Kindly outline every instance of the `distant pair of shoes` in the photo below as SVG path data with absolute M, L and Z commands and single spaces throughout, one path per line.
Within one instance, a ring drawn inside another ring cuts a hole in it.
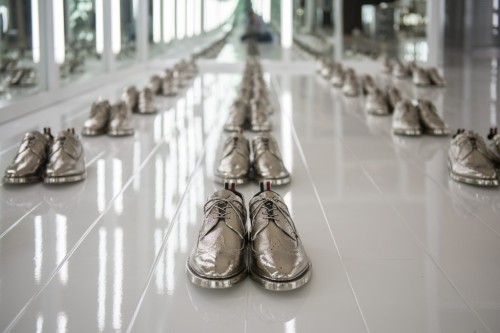
M 331 59 L 323 60 L 319 66 L 318 71 L 325 79 L 331 83 L 333 87 L 338 88 L 342 88 L 342 91 L 346 97 L 357 97 L 360 92 L 360 87 L 356 73 L 354 69 L 350 68 L 344 69 L 341 63 L 336 63 Z
M 236 191 L 234 184 L 230 187 L 226 184 L 225 189 L 216 191 L 208 199 L 204 207 L 204 220 L 196 243 L 187 262 L 187 274 L 190 281 L 196 285 L 207 288 L 226 288 L 231 287 L 240 282 L 248 275 L 260 285 L 268 290 L 279 291 L 292 290 L 303 286 L 310 280 L 312 273 L 312 265 L 303 246 L 292 219 L 287 206 L 279 194 L 272 190 L 268 181 L 265 189 L 261 182 L 261 190 L 252 199 L 249 204 L 250 226 L 247 228 L 247 212 L 242 194 Z
M 158 75 L 153 75 L 150 79 L 148 86 L 155 94 L 160 95 L 167 97 L 172 97 L 178 95 L 178 86 L 175 79 L 174 75 L 174 71 L 171 69 L 166 69 L 163 78 Z
M 413 102 L 413 103 L 408 100 L 403 100 L 397 103 L 394 112 L 392 126 L 394 134 L 410 136 L 418 136 L 425 134 L 440 136 L 449 135 L 450 131 L 448 127 L 438 114 L 434 105 L 431 101 L 419 99 Z
M 132 123 L 132 119 L 131 112 L 125 101 L 119 101 L 112 105 L 106 100 L 101 100 L 92 104 L 89 118 L 85 121 L 82 132 L 82 135 L 87 136 L 96 136 L 104 134 L 107 134 L 111 136 L 128 136 L 134 134 L 134 129 Z
M 444 79 L 440 74 L 436 68 L 425 69 L 421 67 L 415 65 L 412 69 L 412 80 L 415 85 L 421 87 L 428 87 L 430 86 L 443 87 L 447 84 Z
M 288 184 L 291 179 L 290 174 L 284 165 L 276 139 L 269 133 L 261 133 L 252 140 L 252 149 L 253 153 L 252 164 L 250 161 L 250 146 L 249 142 L 242 133 L 232 133 L 226 140 L 223 147 L 222 154 L 214 174 L 214 180 L 219 183 L 232 182 L 238 184 L 247 183 L 252 177 L 260 181 L 265 179 L 269 181 L 274 185 L 281 185 Z M 252 168 L 254 175 L 251 175 Z
M 381 89 L 374 87 L 370 86 L 365 83 L 364 85 L 371 88 L 365 88 L 367 92 L 367 96 L 365 102 L 365 109 L 368 114 L 379 116 L 383 116 L 390 115 L 394 110 L 398 102 L 400 102 L 402 99 L 399 89 L 392 87 L 388 88 L 385 94 Z
M 154 114 L 158 112 L 158 108 L 156 106 L 154 102 L 154 96 L 155 94 L 151 87 L 146 87 L 140 91 L 134 86 L 129 86 L 124 89 L 122 96 L 122 101 L 124 101 L 131 112 L 139 114 Z
M 11 74 L 7 77 L 7 82 L 10 86 L 14 86 L 25 87 L 32 86 L 36 84 L 36 73 L 34 68 L 26 67 L 19 67 L 12 70 Z
M 67 183 L 79 181 L 85 179 L 85 168 L 83 148 L 79 139 L 75 133 L 74 128 L 59 132 L 56 138 L 53 137 L 49 128 L 45 128 L 43 133 L 36 131 L 31 131 L 25 134 L 17 153 L 13 161 L 6 170 L 2 182 L 11 184 L 30 183 L 42 181 L 45 183 Z
M 500 165 L 500 136 L 497 129 L 491 129 L 487 137 L 491 141 L 488 146 L 484 139 L 478 134 L 472 131 L 463 129 L 459 129 L 452 139 L 448 153 L 448 165 L 452 179 L 459 182 L 482 186 L 499 186 L 498 172 Z

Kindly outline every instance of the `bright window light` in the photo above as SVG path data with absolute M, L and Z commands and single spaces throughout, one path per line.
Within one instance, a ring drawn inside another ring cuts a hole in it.
M 96 0 L 95 6 L 96 24 L 96 51 L 98 54 L 102 54 L 104 49 L 104 30 L 103 23 L 104 25 L 103 16 L 103 0 Z
M 201 34 L 202 30 L 201 23 L 201 11 L 202 1 L 200 0 L 195 0 L 195 13 L 194 24 L 195 22 L 194 29 L 194 34 L 197 35 Z
M 264 22 L 269 23 L 271 20 L 271 0 L 263 0 L 262 5 L 262 17 L 264 21 Z
M 192 37 L 194 33 L 194 0 L 186 0 L 186 24 L 187 22 L 186 31 L 186 36 L 188 37 Z
M 283 48 L 290 48 L 292 45 L 292 27 L 293 29 L 292 22 L 292 0 L 282 0 L 281 11 L 281 43 Z
M 111 16 L 112 24 L 112 50 L 114 54 L 120 53 L 121 49 L 121 8 L 120 4 L 121 0 L 111 0 L 111 12 L 112 18 Z
M 161 8 L 161 0 L 153 0 L 153 9 L 152 7 L 153 13 L 153 42 L 156 43 L 160 43 L 161 41 L 161 13 L 162 15 Z
M 185 37 L 186 33 L 186 4 L 185 0 L 181 1 L 177 1 L 177 37 L 178 39 L 182 39 Z
M 64 22 L 64 0 L 54 0 L 53 5 L 54 34 L 54 59 L 56 63 L 60 64 L 64 63 L 65 59 L 65 45 Z
M 166 43 L 170 42 L 174 37 L 175 32 L 174 31 L 175 27 L 174 25 L 175 20 L 173 11 L 175 10 L 175 0 L 163 0 L 163 41 Z
M 34 63 L 39 63 L 40 59 L 40 42 L 39 19 L 39 4 L 38 0 L 31 0 L 32 12 L 32 51 L 33 59 Z

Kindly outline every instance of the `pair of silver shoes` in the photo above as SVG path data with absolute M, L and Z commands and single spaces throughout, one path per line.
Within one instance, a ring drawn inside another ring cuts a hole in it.
M 383 73 L 390 74 L 397 78 L 402 79 L 408 78 L 410 76 L 411 72 L 411 64 L 407 66 L 397 58 L 385 58 L 382 64 L 382 71 Z
M 272 130 L 272 124 L 269 116 L 271 114 L 269 102 L 262 98 L 256 97 L 247 102 L 246 102 L 244 97 L 236 99 L 233 103 L 230 109 L 229 115 L 224 126 L 224 130 L 228 132 L 235 132 L 247 128 L 255 132 L 266 132 Z
M 420 99 L 413 102 L 413 103 L 408 100 L 402 100 L 396 104 L 392 122 L 393 134 L 411 136 L 418 136 L 424 134 L 422 133 L 438 136 L 442 136 L 450 134 L 450 130 L 446 124 L 437 113 L 436 108 L 432 102 L 427 100 Z
M 10 184 L 30 183 L 42 181 L 45 183 L 67 183 L 79 181 L 85 179 L 85 173 L 84 152 L 80 141 L 73 128 L 59 132 L 56 138 L 53 137 L 49 128 L 44 128 L 43 133 L 36 131 L 31 131 L 25 134 L 17 153 L 13 161 L 7 168 L 3 178 L 3 182 Z
M 384 116 L 389 115 L 395 110 L 396 104 L 402 100 L 401 94 L 398 88 L 392 87 L 388 87 L 385 94 L 381 89 L 371 86 L 365 83 L 369 88 L 364 88 L 367 92 L 367 96 L 365 102 L 365 109 L 368 114 L 379 116 Z
M 459 182 L 481 186 L 499 186 L 498 174 L 500 166 L 500 136 L 497 129 L 491 129 L 487 137 L 491 140 L 488 146 L 482 136 L 472 131 L 463 129 L 459 129 L 452 139 L 448 153 L 448 165 L 452 179 Z
M 360 87 L 358 79 L 356 73 L 352 68 L 348 68 L 344 73 L 344 79 L 342 89 L 342 91 L 346 97 L 355 97 L 359 96 L 360 91 Z
M 132 118 L 130 109 L 125 101 L 119 101 L 112 105 L 106 100 L 101 100 L 92 104 L 89 118 L 85 122 L 82 131 L 82 135 L 87 136 L 98 136 L 106 133 L 111 136 L 128 136 L 134 134 L 134 129 L 132 123 Z
M 158 112 L 158 109 L 155 104 L 154 99 L 155 92 L 153 90 L 150 86 L 145 87 L 144 89 L 140 91 L 134 86 L 129 86 L 124 89 L 122 96 L 122 101 L 124 101 L 131 112 L 141 114 L 154 114 Z
M 447 85 L 444 79 L 440 74 L 436 68 L 426 69 L 416 66 L 412 70 L 412 80 L 415 85 L 421 87 L 427 87 L 432 86 L 443 87 Z
M 259 181 L 268 180 L 274 185 L 283 185 L 287 184 L 291 181 L 291 177 L 283 162 L 279 148 L 276 139 L 269 133 L 259 133 L 252 141 L 252 153 L 253 151 L 252 163 L 250 156 L 250 143 L 241 132 L 230 134 L 226 140 L 223 147 L 222 154 L 217 164 L 217 167 L 214 172 L 214 180 L 219 183 L 232 182 L 238 184 L 246 183 L 253 178 Z
M 187 274 L 190 281 L 196 285 L 207 288 L 226 288 L 231 287 L 245 279 L 248 273 L 253 280 L 266 289 L 276 291 L 283 291 L 296 289 L 304 285 L 310 280 L 312 273 L 312 265 L 303 246 L 285 202 L 279 194 L 271 190 L 269 182 L 266 188 L 261 183 L 261 191 L 254 196 L 249 204 L 250 226 L 247 227 L 247 212 L 243 195 L 236 191 L 233 183 L 230 189 L 226 184 L 225 189 L 216 191 L 208 199 L 204 208 L 204 220 L 196 243 L 187 261 Z

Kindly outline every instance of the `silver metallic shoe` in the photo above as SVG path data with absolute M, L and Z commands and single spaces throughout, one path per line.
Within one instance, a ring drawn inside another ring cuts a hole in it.
M 431 81 L 427 71 L 425 69 L 418 67 L 417 67 L 413 70 L 412 75 L 412 80 L 414 85 L 421 87 L 427 87 L 431 85 Z
M 467 131 L 459 129 L 456 135 L 452 139 L 448 153 L 448 165 L 450 172 L 451 178 L 456 181 L 481 186 L 499 186 L 498 174 L 483 138 L 473 131 Z
M 361 79 L 361 83 L 364 96 L 365 95 L 367 95 L 371 92 L 377 89 L 377 87 L 372 76 L 367 74 L 368 75 L 363 75 Z
M 419 116 L 419 112 L 415 106 L 408 100 L 403 100 L 397 103 L 395 109 L 393 116 L 392 125 L 394 134 L 400 135 L 413 136 L 418 136 L 422 134 L 422 128 L 420 122 Z
M 111 106 L 110 116 L 110 120 L 108 126 L 108 135 L 113 136 L 128 136 L 134 134 L 134 129 L 132 123 L 132 114 L 130 110 L 124 101 L 119 101 Z
M 132 112 L 138 112 L 139 98 L 139 93 L 136 87 L 134 86 L 130 86 L 125 88 L 122 95 L 122 99 L 127 105 L 131 111 Z
M 174 65 L 174 76 L 177 87 L 181 89 L 185 87 L 187 84 L 187 79 L 186 74 L 182 65 L 183 64 L 178 63 Z
M 312 264 L 303 246 L 286 204 L 279 194 L 271 190 L 269 182 L 266 189 L 261 183 L 261 192 L 254 196 L 249 204 L 249 211 L 251 226 L 249 249 L 249 270 L 251 278 L 266 289 L 276 291 L 284 291 L 296 289 L 306 284 L 312 276 Z
M 29 183 L 41 181 L 48 157 L 49 150 L 53 140 L 53 138 L 50 132 L 50 128 L 44 128 L 44 132 L 43 134 L 38 131 L 31 131 L 25 134 L 17 153 L 12 163 L 7 168 L 3 178 L 3 182 L 12 184 L 23 183 Z
M 401 93 L 399 89 L 394 87 L 388 87 L 387 90 L 387 99 L 389 107 L 391 112 L 394 112 L 396 106 L 398 102 L 400 102 L 402 99 Z
M 397 78 L 406 78 L 409 76 L 409 72 L 407 67 L 400 61 L 398 59 L 394 59 L 393 61 L 392 74 Z
M 143 114 L 153 114 L 158 112 L 158 110 L 154 102 L 154 94 L 152 90 L 150 88 L 146 87 L 140 92 L 139 97 L 139 104 L 138 113 Z
M 247 107 L 244 101 L 240 99 L 236 99 L 231 106 L 230 111 L 228 117 L 224 126 L 224 130 L 228 132 L 237 132 L 243 129 L 246 123 L 247 119 Z
M 345 96 L 350 97 L 357 97 L 359 94 L 359 85 L 358 80 L 355 73 L 353 69 L 347 69 L 345 73 L 345 78 L 342 90 Z
M 167 69 L 163 78 L 162 88 L 162 92 L 164 96 L 169 97 L 176 96 L 177 94 L 177 87 L 175 83 L 174 73 L 171 69 Z
M 383 92 L 380 89 L 376 88 L 368 94 L 365 104 L 365 109 L 368 114 L 380 116 L 390 115 L 390 112 L 387 101 Z
M 266 132 L 272 130 L 272 125 L 269 118 L 269 113 L 266 107 L 261 101 L 254 98 L 250 103 L 250 129 L 255 132 Z
M 432 82 L 432 84 L 438 87 L 444 87 L 446 86 L 446 82 L 442 76 L 441 76 L 436 68 L 430 68 L 427 72 L 431 82 Z
M 50 149 L 49 158 L 43 179 L 44 183 L 67 183 L 80 181 L 85 179 L 85 171 L 84 152 L 80 141 L 73 128 L 68 130 L 59 132 Z
M 333 86 L 337 88 L 341 88 L 344 84 L 345 74 L 343 68 L 341 64 L 336 64 L 333 69 L 330 81 Z
M 153 92 L 155 94 L 161 94 L 162 92 L 162 85 L 163 81 L 160 76 L 156 75 L 153 75 L 150 79 L 148 86 Z
M 496 128 L 491 128 L 489 133 L 487 136 L 488 140 L 490 140 L 490 145 L 489 143 L 488 147 L 492 161 L 500 168 L 500 135 L 498 132 L 498 128 L 494 127 Z
M 436 107 L 434 105 L 431 101 L 419 99 L 416 103 L 416 108 L 418 109 L 419 113 L 420 120 L 422 127 L 424 133 L 434 135 L 441 136 L 450 134 L 450 130 L 444 122 L 437 113 Z
M 105 134 L 108 128 L 108 124 L 110 115 L 110 111 L 111 107 L 108 100 L 101 100 L 93 103 L 91 107 L 90 116 L 84 123 L 82 131 L 82 135 L 87 136 L 95 136 Z
M 246 239 L 247 235 L 246 224 L 247 213 L 243 196 L 234 189 L 230 189 L 226 186 L 224 190 L 218 190 L 209 197 L 204 207 L 204 220 L 196 243 L 187 261 L 187 273 L 189 280 L 194 284 L 206 288 L 229 288 L 242 281 L 247 275 L 247 268 L 245 260 L 246 252 Z
M 253 170 L 258 181 L 268 180 L 274 185 L 283 185 L 287 184 L 291 181 L 291 177 L 283 162 L 279 148 L 275 138 L 269 133 L 261 133 L 252 140 L 253 160 Z
M 382 72 L 387 74 L 391 74 L 392 72 L 393 65 L 392 63 L 392 59 L 385 57 L 383 60 L 381 68 Z
M 217 167 L 214 173 L 214 178 L 215 182 L 222 183 L 228 182 L 238 184 L 242 184 L 247 182 L 249 178 L 250 166 L 250 146 L 248 141 L 242 133 L 232 133 L 225 141 L 222 152 L 221 157 L 218 162 Z

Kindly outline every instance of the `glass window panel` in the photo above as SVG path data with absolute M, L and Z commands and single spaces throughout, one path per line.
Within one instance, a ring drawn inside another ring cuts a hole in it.
M 120 31 L 116 32 L 114 38 L 114 43 L 119 44 L 114 46 L 118 67 L 126 66 L 137 61 L 137 41 L 136 36 L 137 0 L 113 0 L 112 12 L 117 9 L 121 14 L 118 28 L 116 25 L 112 28 Z

